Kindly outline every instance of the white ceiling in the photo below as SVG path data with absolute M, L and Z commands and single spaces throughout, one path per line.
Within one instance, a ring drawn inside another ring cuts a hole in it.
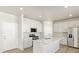
M 20 13 L 20 7 L 24 8 L 23 9 L 24 16 L 30 18 L 38 20 L 58 20 L 70 18 L 74 17 L 78 17 L 79 15 L 79 7 L 77 6 L 73 6 L 66 8 L 63 7 L 65 6 L 0 6 L 0 11 L 13 14 L 15 15 L 19 15 Z M 72 14 L 72 16 L 69 16 L 69 14 Z M 43 17 L 38 17 L 41 16 Z

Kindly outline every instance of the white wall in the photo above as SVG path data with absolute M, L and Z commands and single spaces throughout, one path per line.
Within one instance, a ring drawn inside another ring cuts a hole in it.
M 18 21 L 16 16 L 9 14 L 1 12 L 0 13 L 0 52 L 7 50 L 11 48 L 12 49 L 13 48 L 17 48 L 18 46 Z
M 70 27 L 74 27 L 75 25 L 79 26 L 79 18 L 71 18 L 73 19 L 69 19 L 65 21 L 63 21 L 55 22 L 54 25 L 54 32 L 68 32 L 68 30 Z
M 53 36 L 53 21 L 45 21 L 43 22 L 44 24 L 44 36 L 45 38 L 49 38 Z

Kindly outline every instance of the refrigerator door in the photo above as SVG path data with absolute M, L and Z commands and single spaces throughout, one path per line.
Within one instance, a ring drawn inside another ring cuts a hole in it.
M 68 38 L 68 46 L 74 47 L 74 42 L 73 38 Z

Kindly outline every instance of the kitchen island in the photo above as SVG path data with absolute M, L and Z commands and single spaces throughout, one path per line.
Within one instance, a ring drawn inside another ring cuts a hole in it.
M 55 53 L 58 49 L 59 51 L 59 48 L 60 40 L 56 38 L 51 38 L 53 39 L 45 39 L 33 40 L 33 53 Z

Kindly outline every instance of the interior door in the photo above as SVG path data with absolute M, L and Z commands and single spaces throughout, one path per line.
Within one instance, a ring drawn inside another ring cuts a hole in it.
M 14 23 L 9 22 L 6 22 L 2 23 L 2 31 L 3 35 L 2 33 L 3 37 L 3 51 L 4 51 L 16 48 L 18 47 L 18 41 L 17 30 L 16 26 L 18 26 Z

